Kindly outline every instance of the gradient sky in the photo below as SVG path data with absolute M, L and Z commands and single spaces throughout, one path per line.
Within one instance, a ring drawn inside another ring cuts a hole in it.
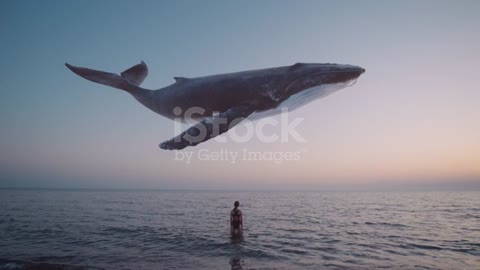
M 241 188 L 254 189 L 290 189 L 390 185 L 480 183 L 480 49 L 480 1 L 245 1 L 2 1 L 0 5 L 0 33 L 2 38 L 0 54 L 0 152 L 0 187 L 35 187 L 221 189 Z M 205 161 L 194 159 L 190 164 L 175 160 L 175 152 L 160 150 L 157 144 L 173 136 L 173 122 L 154 113 L 139 104 L 125 92 L 86 81 L 67 70 L 64 63 L 117 72 L 136 64 L 143 59 L 151 70 L 142 87 L 156 89 L 173 83 L 173 75 L 190 77 L 286 65 L 298 62 L 330 62 L 359 65 L 368 70 L 355 85 L 292 112 L 289 116 L 305 118 L 298 128 L 307 143 L 294 142 L 266 144 L 254 139 L 246 143 L 223 144 L 211 141 L 185 151 L 224 151 L 301 152 L 301 160 L 276 164 L 271 161 L 240 161 L 234 164 L 228 161 Z

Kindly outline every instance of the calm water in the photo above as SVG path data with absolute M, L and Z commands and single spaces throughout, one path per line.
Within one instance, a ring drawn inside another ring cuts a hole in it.
M 109 269 L 370 269 L 374 268 L 401 269 L 480 269 L 480 192 L 411 192 L 401 193 L 385 192 L 272 192 L 100 191 L 38 191 L 0 190 L 0 258 L 94 266 Z M 239 200 L 244 213 L 245 225 L 244 239 L 233 241 L 229 238 L 229 213 L 234 200 Z

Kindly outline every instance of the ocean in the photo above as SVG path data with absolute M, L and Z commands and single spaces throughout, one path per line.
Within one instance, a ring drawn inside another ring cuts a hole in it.
M 480 192 L 360 192 L 282 191 L 161 191 L 79 190 L 5 190 L 0 190 L 0 249 L 1 269 L 21 269 L 21 265 L 10 261 L 75 265 L 107 269 L 380 269 L 480 269 Z M 244 214 L 245 229 L 243 239 L 231 239 L 229 233 L 229 214 L 235 200 L 240 201 L 240 208 Z

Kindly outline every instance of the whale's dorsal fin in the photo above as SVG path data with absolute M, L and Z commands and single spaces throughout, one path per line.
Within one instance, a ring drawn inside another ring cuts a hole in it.
M 223 112 L 209 117 L 198 123 L 175 137 L 160 144 L 160 148 L 171 150 L 179 150 L 189 146 L 194 146 L 219 135 L 227 131 L 239 123 L 251 114 L 256 111 L 256 108 L 250 105 L 242 105 L 240 106 L 233 107 Z
M 144 80 L 148 74 L 148 69 L 146 64 L 142 61 L 141 62 L 141 63 L 134 66 L 126 70 L 121 73 L 121 77 L 125 78 L 127 80 L 132 84 L 139 86 Z
M 188 81 L 189 79 L 185 77 L 174 77 L 174 78 L 176 82 L 176 83 L 180 83 Z

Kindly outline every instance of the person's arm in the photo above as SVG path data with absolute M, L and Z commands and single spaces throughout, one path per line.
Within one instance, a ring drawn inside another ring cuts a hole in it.
M 243 221 L 243 214 L 240 209 L 240 218 L 239 216 L 240 222 L 240 226 L 242 233 L 243 231 L 244 226 Z

